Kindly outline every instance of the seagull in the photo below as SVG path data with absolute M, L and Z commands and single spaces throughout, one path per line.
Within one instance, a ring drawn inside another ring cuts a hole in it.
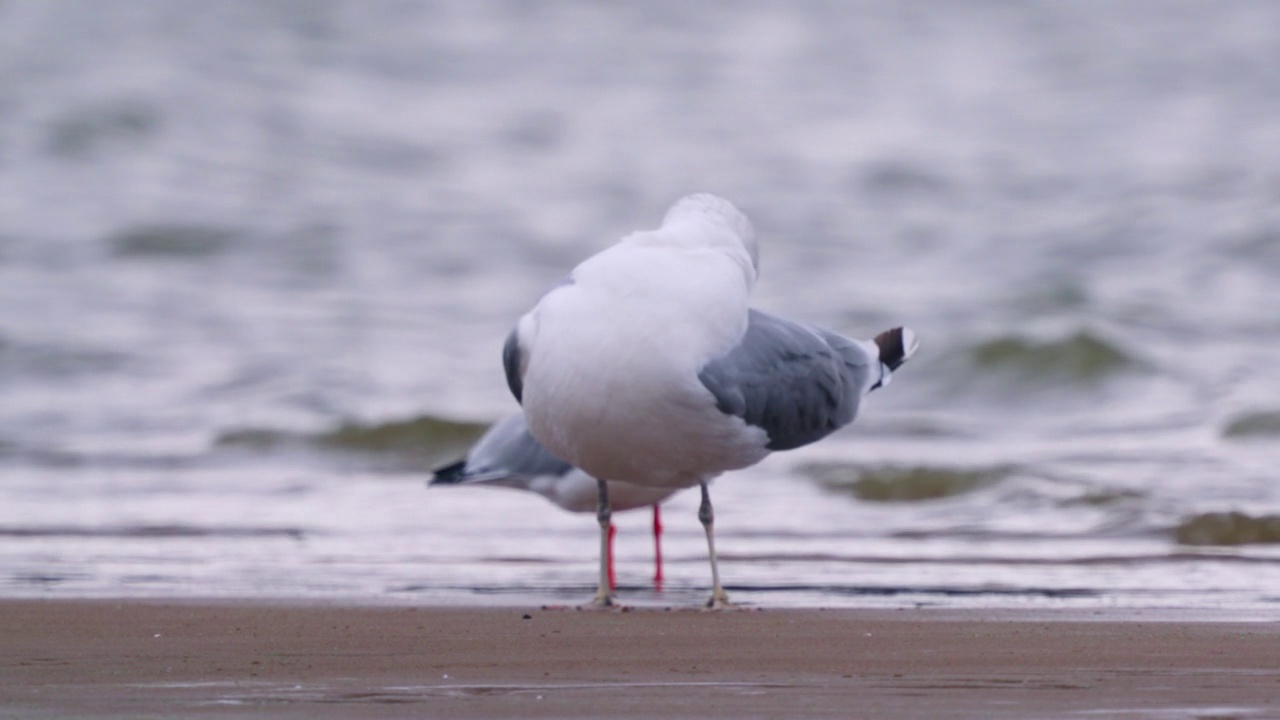
M 530 433 L 523 413 L 514 413 L 494 423 L 468 452 L 463 460 L 434 469 L 429 486 L 471 485 L 513 488 L 537 493 L 562 509 L 572 512 L 593 512 L 597 510 L 598 492 L 596 479 L 550 453 Z M 680 489 L 646 487 L 617 482 L 608 482 L 608 490 L 612 509 L 618 512 L 652 506 L 655 556 L 654 585 L 660 589 L 663 581 L 660 504 Z M 613 541 L 615 528 L 611 524 L 606 548 L 610 588 L 616 588 L 613 560 Z
M 712 585 L 708 608 L 731 607 L 718 572 L 708 481 L 723 473 L 749 467 L 772 453 L 809 445 L 853 421 L 866 394 L 889 383 L 892 373 L 917 350 L 916 335 L 907 327 L 894 328 L 863 341 L 749 308 L 749 297 L 758 276 L 758 247 L 751 221 L 728 200 L 709 194 L 693 194 L 676 201 L 656 230 L 635 232 L 582 262 L 519 320 L 505 342 L 502 355 L 508 387 L 523 407 L 531 435 L 548 450 L 596 479 L 602 553 L 598 589 L 591 606 L 617 605 L 608 585 L 605 551 L 612 507 L 610 481 L 657 489 L 701 488 L 698 516 L 706 534 Z

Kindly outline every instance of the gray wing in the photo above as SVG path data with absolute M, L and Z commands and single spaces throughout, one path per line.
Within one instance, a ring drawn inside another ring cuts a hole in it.
M 879 363 L 857 342 L 834 333 L 788 321 L 751 309 L 747 330 L 741 342 L 727 354 L 708 363 L 699 373 L 699 379 L 714 396 L 719 409 L 767 432 L 770 450 L 788 450 L 814 442 L 852 421 L 857 413 L 861 398 L 869 386 L 869 375 Z
M 561 476 L 573 470 L 573 466 L 554 455 L 538 442 L 530 433 L 523 413 L 517 413 L 495 423 L 468 453 L 464 461 L 436 469 L 432 484 L 451 484 L 492 481 L 508 478 L 529 478 L 546 475 Z

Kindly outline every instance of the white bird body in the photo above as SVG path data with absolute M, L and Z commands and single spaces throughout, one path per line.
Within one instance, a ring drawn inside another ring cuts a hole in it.
M 698 372 L 708 359 L 722 355 L 740 341 L 748 325 L 748 298 L 756 277 L 751 253 L 727 217 L 698 206 L 689 211 L 676 207 L 659 230 L 635 233 L 577 266 L 567 282 L 551 292 L 518 323 L 519 342 L 538 349 L 530 355 L 524 376 L 523 403 L 532 433 L 550 450 L 594 476 L 655 487 L 683 488 L 698 484 L 703 478 L 754 464 L 765 456 L 766 434 L 717 409 L 715 397 L 699 382 Z M 733 210 L 753 239 L 745 218 Z M 626 342 L 608 341 L 622 335 Z
M 598 490 L 595 478 L 575 468 L 573 472 L 561 477 L 539 476 L 530 479 L 525 488 L 542 496 L 564 510 L 577 513 L 596 512 L 598 505 Z M 648 507 L 661 503 L 677 491 L 666 488 L 652 488 L 622 482 L 610 481 L 608 487 L 610 502 L 615 511 L 626 511 Z M 519 487 L 513 483 L 510 487 Z

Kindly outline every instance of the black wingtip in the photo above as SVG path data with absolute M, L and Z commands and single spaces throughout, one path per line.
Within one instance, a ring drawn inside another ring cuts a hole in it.
M 896 370 L 917 350 L 918 342 L 914 332 L 907 327 L 897 327 L 881 333 L 875 336 L 874 340 L 879 350 L 879 361 L 892 371 Z
M 502 356 L 505 375 L 510 390 L 518 403 L 522 403 L 523 376 L 527 360 L 519 342 L 518 328 L 511 331 L 503 346 Z
M 465 477 L 465 459 L 451 464 L 439 467 L 433 470 L 433 477 L 427 482 L 428 486 L 454 484 L 460 483 Z

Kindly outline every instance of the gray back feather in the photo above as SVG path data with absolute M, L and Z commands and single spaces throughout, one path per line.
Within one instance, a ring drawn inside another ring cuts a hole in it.
M 538 442 L 530 433 L 523 413 L 516 413 L 501 420 L 494 424 L 468 454 L 465 463 L 465 474 L 480 479 L 498 475 L 532 477 L 546 475 L 564 475 L 573 470 L 573 466 L 554 455 Z
M 741 342 L 727 354 L 708 363 L 699 373 L 699 379 L 715 398 L 717 406 L 722 412 L 739 417 L 769 434 L 769 450 L 788 450 L 814 442 L 852 421 L 856 415 L 875 360 L 858 344 L 837 334 L 792 322 L 752 309 L 747 330 Z

